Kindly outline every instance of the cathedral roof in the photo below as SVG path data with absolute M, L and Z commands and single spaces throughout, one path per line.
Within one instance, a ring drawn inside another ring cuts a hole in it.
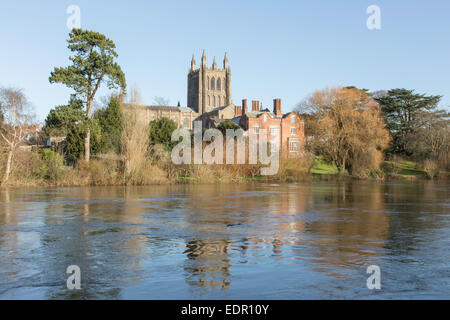
M 188 107 L 169 106 L 157 105 L 140 105 L 136 107 L 144 108 L 154 111 L 162 111 L 179 112 L 188 113 L 190 112 L 195 113 L 195 111 Z M 132 105 L 127 105 L 130 107 L 135 107 Z

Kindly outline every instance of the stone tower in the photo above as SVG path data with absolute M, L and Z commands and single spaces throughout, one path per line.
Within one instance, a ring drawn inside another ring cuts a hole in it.
M 224 106 L 231 104 L 231 72 L 226 54 L 223 61 L 223 69 L 218 69 L 215 57 L 211 68 L 207 68 L 205 52 L 203 51 L 200 67 L 196 70 L 196 62 L 194 56 L 192 57 L 191 64 L 188 74 L 188 89 L 187 106 L 200 114 L 208 112 L 217 107 Z

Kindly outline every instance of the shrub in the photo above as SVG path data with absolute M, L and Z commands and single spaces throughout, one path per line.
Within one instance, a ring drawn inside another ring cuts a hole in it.
M 160 144 L 156 144 L 149 147 L 148 154 L 151 161 L 155 164 L 167 164 L 171 162 L 171 156 L 170 154 L 164 146 Z
M 150 128 L 149 141 L 150 145 L 154 145 L 159 144 L 163 145 L 166 149 L 170 151 L 177 144 L 171 141 L 171 137 L 174 130 L 177 129 L 177 124 L 172 120 L 162 117 L 164 118 L 157 119 L 150 122 Z
M 448 153 L 442 154 L 440 155 L 438 159 L 438 163 L 440 168 L 447 171 L 450 171 L 450 152 L 446 152 Z
M 41 156 L 42 162 L 40 170 L 41 174 L 44 179 L 55 181 L 61 178 L 63 174 L 63 160 L 61 156 L 57 153 L 49 149 L 41 149 L 39 152 Z
M 41 169 L 42 165 L 42 158 L 40 153 L 36 151 L 30 152 L 18 150 L 14 155 L 16 160 L 15 165 L 12 170 L 12 176 L 18 181 L 26 183 L 42 179 L 42 173 Z
M 439 172 L 439 165 L 437 161 L 432 159 L 426 159 L 423 164 L 423 168 L 429 178 L 431 178 L 431 179 L 437 176 Z

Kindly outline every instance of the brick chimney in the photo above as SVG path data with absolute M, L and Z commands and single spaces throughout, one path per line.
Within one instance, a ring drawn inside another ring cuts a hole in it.
M 244 99 L 242 101 L 242 114 L 246 114 L 247 112 L 247 101 L 248 100 Z
M 252 101 L 252 111 L 259 111 L 259 101 Z
M 277 116 L 282 116 L 281 105 L 281 99 L 274 99 L 273 102 L 273 113 Z
M 242 114 L 242 110 L 240 106 L 235 106 L 235 116 L 241 116 Z

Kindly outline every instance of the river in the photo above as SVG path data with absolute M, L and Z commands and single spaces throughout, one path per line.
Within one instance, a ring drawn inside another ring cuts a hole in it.
M 351 182 L 322 182 L 283 184 L 191 185 L 128 187 L 38 188 L 0 189 L 0 299 L 446 299 L 450 298 L 450 185 L 446 182 L 398 182 L 355 181 Z M 66 268 L 71 265 L 79 266 L 81 273 L 81 290 L 69 290 L 66 285 L 67 277 Z M 368 289 L 366 282 L 369 276 L 366 268 L 371 265 L 379 266 L 381 289 Z

